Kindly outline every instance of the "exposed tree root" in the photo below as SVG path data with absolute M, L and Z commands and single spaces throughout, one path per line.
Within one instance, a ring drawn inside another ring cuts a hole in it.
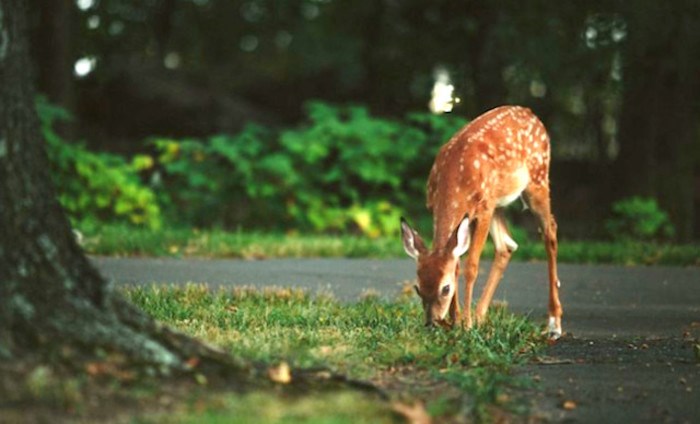
M 345 389 L 358 390 L 386 400 L 390 396 L 372 383 L 351 379 L 326 368 L 296 369 L 288 370 L 289 379 L 271 378 L 270 371 L 273 365 L 256 362 L 249 362 L 235 357 L 221 349 L 191 337 L 159 323 L 131 304 L 118 294 L 112 294 L 100 308 L 83 298 L 71 297 L 55 305 L 41 317 L 22 322 L 22 340 L 15 340 L 14 357 L 20 357 L 24 349 L 41 355 L 47 363 L 57 360 L 79 371 L 102 369 L 95 365 L 96 361 L 107 361 L 104 357 L 118 358 L 119 373 L 123 375 L 145 374 L 171 377 L 204 376 L 210 385 L 240 390 L 278 386 L 291 389 L 294 393 Z M 113 370 L 113 366 L 105 366 L 106 370 Z

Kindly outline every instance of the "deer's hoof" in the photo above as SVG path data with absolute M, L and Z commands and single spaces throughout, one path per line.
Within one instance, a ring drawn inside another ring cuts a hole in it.
M 554 341 L 558 340 L 562 336 L 561 319 L 562 318 L 551 316 L 550 315 L 549 319 L 546 333 L 549 340 Z

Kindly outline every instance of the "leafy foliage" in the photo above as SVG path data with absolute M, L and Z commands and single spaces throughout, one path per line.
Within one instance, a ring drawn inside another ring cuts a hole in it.
M 142 183 L 138 175 L 136 166 L 127 162 L 123 157 L 112 154 L 91 152 L 82 145 L 70 143 L 64 140 L 55 132 L 54 125 L 58 122 L 71 119 L 70 114 L 63 109 L 52 105 L 43 97 L 38 97 L 37 102 L 37 109 L 51 164 L 51 174 L 58 192 L 59 200 L 74 225 L 93 226 L 101 222 L 121 222 L 155 228 L 161 226 L 161 212 L 154 193 Z
M 150 141 L 158 153 L 152 164 L 153 172 L 161 176 L 158 194 L 173 220 L 202 226 L 217 225 L 226 227 L 285 228 L 323 232 L 355 231 L 371 237 L 396 233 L 399 215 L 408 211 L 424 213 L 424 180 L 436 151 L 465 121 L 459 118 L 445 117 L 439 118 L 418 114 L 410 115 L 405 122 L 374 117 L 364 107 L 354 106 L 338 107 L 319 102 L 312 102 L 307 105 L 308 123 L 298 128 L 277 132 L 252 123 L 235 136 L 218 135 L 202 141 L 191 139 L 182 140 L 156 139 Z
M 259 228 L 273 227 L 285 222 L 275 222 L 283 215 L 284 207 L 283 195 L 286 186 L 294 181 L 295 173 L 285 157 L 268 151 L 273 140 L 271 130 L 251 123 L 240 133 L 234 136 L 222 135 L 213 136 L 203 141 L 193 139 L 177 140 L 157 138 L 150 141 L 158 153 L 147 169 L 155 176 L 155 187 L 169 218 L 174 222 L 205 226 L 215 225 L 229 227 L 254 224 Z
M 667 239 L 673 236 L 674 230 L 667 213 L 660 209 L 655 199 L 635 196 L 621 200 L 613 204 L 612 209 L 613 215 L 610 219 L 606 221 L 606 229 L 615 240 L 633 240 L 646 241 L 663 239 Z

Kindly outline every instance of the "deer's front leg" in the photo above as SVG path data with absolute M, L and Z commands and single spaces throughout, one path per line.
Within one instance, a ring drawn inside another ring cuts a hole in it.
M 496 289 L 509 262 L 513 252 L 517 249 L 518 245 L 510 236 L 508 232 L 504 216 L 501 211 L 496 211 L 492 219 L 490 230 L 495 250 L 495 255 L 487 281 L 482 292 L 481 298 L 476 307 L 476 318 L 477 324 L 481 323 L 485 318 L 490 304 Z
M 482 252 L 489 230 L 491 218 L 491 213 L 485 216 L 479 217 L 476 221 L 471 243 L 465 262 L 465 283 L 466 281 L 464 308 L 463 314 L 461 320 L 463 325 L 467 328 L 471 328 L 473 324 L 471 310 L 471 306 L 473 294 L 473 288 L 477 278 L 480 256 Z
M 455 325 L 458 321 L 460 313 L 459 300 L 459 278 L 460 268 L 458 260 L 455 269 L 455 286 L 453 295 L 451 301 L 450 305 L 449 314 L 451 322 L 451 325 Z

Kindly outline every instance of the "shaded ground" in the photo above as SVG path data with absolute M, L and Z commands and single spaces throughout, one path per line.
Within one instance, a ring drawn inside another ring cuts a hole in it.
M 540 362 L 522 367 L 518 372 L 534 377 L 536 384 L 531 390 L 532 416 L 546 421 L 603 422 L 700 422 L 700 362 L 694 347 L 700 337 L 700 268 L 560 265 L 561 296 L 565 312 L 564 323 L 565 337 L 546 351 Z M 388 296 L 396 295 L 414 276 L 414 265 L 410 260 L 304 259 L 253 261 L 178 259 L 132 259 L 92 258 L 104 274 L 120 284 L 205 282 L 214 286 L 248 285 L 259 286 L 292 286 L 331 292 L 341 300 L 355 300 L 367 289 Z M 511 309 L 544 320 L 547 295 L 546 266 L 541 263 L 514 263 L 509 267 L 494 299 L 506 301 Z M 486 277 L 489 263 L 483 263 L 480 280 Z
M 548 421 L 597 422 L 697 422 L 700 417 L 700 368 L 694 357 L 692 345 L 686 340 L 673 338 L 624 340 L 607 338 L 585 339 L 568 337 L 549 349 L 541 363 L 527 365 L 520 371 L 540 382 L 533 391 L 533 415 Z

